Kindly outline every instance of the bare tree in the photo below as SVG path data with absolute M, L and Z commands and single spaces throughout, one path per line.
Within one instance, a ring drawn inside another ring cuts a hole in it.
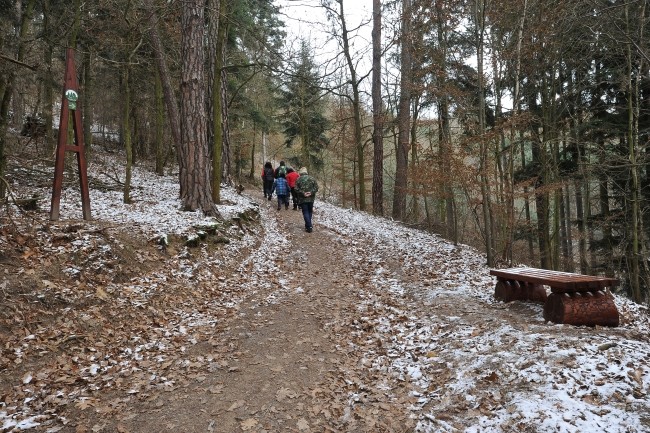
M 400 90 L 398 114 L 398 123 L 399 127 L 398 138 L 396 149 L 396 158 L 395 185 L 393 195 L 393 206 L 392 213 L 394 219 L 403 220 L 405 215 L 406 199 L 408 180 L 408 158 L 410 131 L 410 113 L 412 60 L 410 38 L 409 40 L 410 30 L 411 0 L 402 0 L 401 33 L 401 47 Z
M 182 167 L 185 161 L 180 158 L 180 154 L 179 147 L 181 142 L 180 123 L 180 119 L 177 102 L 172 85 L 170 74 L 159 32 L 158 19 L 158 14 L 154 4 L 154 0 L 146 0 L 146 4 L 149 11 L 149 34 L 154 51 L 162 89 L 163 97 L 167 111 L 172 138 L 177 151 L 179 166 Z M 182 181 L 180 184 L 180 195 L 184 194 Z
M 491 204 L 491 195 L 488 171 L 488 141 L 484 138 L 480 138 L 480 155 L 479 157 L 480 165 L 482 208 L 484 231 L 484 239 L 488 266 L 494 265 L 494 240 L 493 219 Z M 478 101 L 479 135 L 484 135 L 486 131 L 485 92 L 483 65 L 485 30 L 485 14 L 486 0 L 475 0 L 474 9 L 475 38 L 477 57 L 478 95 Z
M 372 189 L 373 211 L 374 215 L 383 215 L 384 211 L 383 206 L 383 121 L 384 117 L 381 90 L 381 59 L 382 55 L 381 44 L 381 23 L 382 19 L 381 8 L 381 0 L 373 0 L 372 60 L 373 58 L 372 81 L 373 130 L 373 178 Z
M 349 75 L 349 82 L 352 91 L 352 95 L 345 95 L 351 102 L 352 108 L 354 141 L 356 150 L 357 162 L 356 166 L 357 170 L 357 179 L 359 188 L 358 203 L 360 210 L 366 210 L 365 164 L 365 157 L 364 152 L 365 144 L 362 138 L 362 130 L 360 89 L 359 86 L 364 77 L 358 77 L 357 66 L 358 58 L 352 53 L 350 45 L 350 30 L 346 21 L 344 10 L 344 0 L 322 0 L 322 4 L 326 9 L 328 16 L 338 22 L 340 26 L 340 40 L 339 42 L 342 47 L 342 53 L 345 59 Z M 330 7 L 332 1 L 338 5 L 338 8 Z

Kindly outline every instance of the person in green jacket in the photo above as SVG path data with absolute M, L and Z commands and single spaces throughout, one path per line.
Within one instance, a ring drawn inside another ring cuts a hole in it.
M 318 190 L 318 186 L 317 182 L 313 177 L 309 176 L 306 168 L 302 167 L 299 171 L 300 177 L 297 179 L 295 189 L 298 199 L 298 204 L 302 211 L 305 224 L 305 229 L 308 233 L 312 232 L 313 228 L 312 224 L 313 208 L 314 201 Z

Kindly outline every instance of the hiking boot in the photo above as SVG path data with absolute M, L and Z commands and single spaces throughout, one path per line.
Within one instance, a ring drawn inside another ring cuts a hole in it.
M 297 205 L 293 205 L 293 210 L 297 210 Z
M 306 227 L 306 232 L 309 233 L 310 233 L 314 230 L 313 229 L 312 227 L 308 227 L 307 229 Z

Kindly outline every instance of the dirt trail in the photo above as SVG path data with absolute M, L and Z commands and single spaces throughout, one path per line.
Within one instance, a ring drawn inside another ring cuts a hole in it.
M 503 304 L 493 299 L 494 286 L 482 255 L 467 246 L 450 244 L 437 236 L 399 226 L 387 220 L 317 202 L 313 234 L 304 232 L 301 211 L 275 210 L 276 202 L 263 200 L 261 192 L 236 196 L 233 191 L 223 203 L 225 219 L 200 237 L 195 220 L 160 198 L 177 195 L 177 178 L 151 180 L 149 171 L 138 177 L 142 187 L 134 203 L 123 205 L 121 193 L 98 201 L 104 216 L 90 222 L 69 219 L 53 223 L 45 211 L 10 213 L 0 232 L 0 433 L 27 431 L 54 433 L 265 432 L 362 432 L 599 431 L 593 426 L 608 425 L 608 432 L 649 431 L 648 386 L 650 352 L 648 310 L 617 297 L 622 326 L 611 330 L 546 324 L 539 305 L 517 302 Z M 35 185 L 49 181 L 24 178 L 20 196 L 36 195 Z M 96 179 L 113 180 L 100 172 Z
M 410 416 L 417 398 L 413 396 L 414 385 L 408 380 L 373 365 L 373 356 L 387 354 L 382 346 L 390 337 L 375 329 L 380 321 L 394 311 L 410 311 L 417 316 L 437 315 L 441 322 L 441 334 L 486 320 L 485 311 L 476 300 L 469 299 L 461 305 L 453 297 L 443 294 L 427 305 L 408 296 L 396 298 L 370 282 L 377 267 L 360 256 L 373 248 L 362 239 L 350 239 L 320 225 L 316 208 L 313 233 L 305 233 L 301 210 L 276 210 L 276 202 L 263 200 L 261 194 L 254 197 L 261 205 L 262 218 L 271 219 L 279 234 L 285 238 L 284 252 L 274 259 L 277 271 L 267 277 L 275 282 L 270 289 L 261 287 L 245 295 L 236 315 L 226 320 L 212 336 L 210 343 L 200 342 L 188 349 L 187 359 L 207 360 L 208 370 L 188 368 L 188 373 L 167 391 L 153 390 L 128 401 L 127 408 L 102 420 L 101 413 L 86 412 L 79 417 L 91 416 L 64 431 L 79 433 L 94 431 L 117 431 L 121 433 L 180 432 L 412 432 L 416 421 Z M 403 284 L 423 276 L 402 271 L 399 257 L 381 257 L 381 265 Z M 439 387 L 452 373 L 442 361 L 439 371 L 432 375 L 431 389 Z M 124 396 L 114 395 L 103 398 L 103 405 L 124 406 Z M 496 315 L 504 313 L 512 320 L 511 312 L 494 311 Z M 459 402 L 455 398 L 446 402 L 450 407 Z M 462 346 L 462 341 L 450 341 L 450 345 Z M 446 319 L 463 315 L 463 319 L 456 321 Z M 395 320 L 410 320 L 403 315 Z M 426 356 L 415 351 L 412 356 Z
M 567 366 L 575 370 L 581 356 L 615 357 L 617 352 L 595 353 L 593 349 L 616 337 L 648 340 L 625 329 L 602 330 L 546 325 L 539 305 L 515 302 L 508 304 L 490 302 L 491 283 L 482 276 L 486 271 L 480 257 L 462 253 L 461 249 L 435 240 L 423 247 L 407 234 L 354 231 L 338 226 L 327 211 L 320 214 L 316 204 L 313 233 L 305 233 L 301 211 L 280 210 L 256 192 L 265 235 L 246 236 L 245 248 L 218 249 L 205 254 L 199 250 L 148 254 L 159 267 L 139 273 L 137 281 L 124 285 L 113 285 L 81 299 L 95 299 L 88 309 L 66 308 L 69 319 L 55 309 L 53 324 L 36 328 L 39 334 L 22 367 L 4 373 L 8 387 L 0 381 L 0 396 L 8 403 L 35 394 L 27 388 L 40 389 L 39 414 L 50 416 L 32 431 L 73 433 L 244 432 L 403 432 L 464 431 L 486 417 L 500 417 L 499 431 L 519 431 L 538 422 L 517 407 L 515 396 L 539 398 L 540 377 L 564 377 Z M 49 330 L 63 327 L 63 337 L 81 335 L 83 339 L 59 339 L 70 344 L 53 346 Z M 588 371 L 585 380 L 614 380 Z M 337 218 L 349 218 L 346 210 L 336 210 Z M 616 375 L 618 383 L 631 376 Z M 25 382 L 26 372 L 37 379 Z M 395 242 L 409 247 L 397 251 Z M 574 378 L 576 391 L 584 385 Z M 262 230 L 252 223 L 246 230 Z M 98 366 L 96 376 L 87 366 Z M 616 394 L 624 405 L 625 394 Z M 131 245 L 142 247 L 136 238 Z
M 300 210 L 275 210 L 275 201 L 267 202 L 258 198 L 262 204 L 262 217 L 275 219 L 280 233 L 286 235 L 285 254 L 279 256 L 276 264 L 279 269 L 278 282 L 273 293 L 258 291 L 246 297 L 239 309 L 239 313 L 216 338 L 224 344 L 223 356 L 210 373 L 198 376 L 183 387 L 172 392 L 146 396 L 140 407 L 132 406 L 126 416 L 118 416 L 113 425 L 120 432 L 235 432 L 239 431 L 268 432 L 376 431 L 403 431 L 409 422 L 391 413 L 400 407 L 395 405 L 387 406 L 384 398 L 369 398 L 372 416 L 367 418 L 349 412 L 348 389 L 360 386 L 359 373 L 350 373 L 362 366 L 356 352 L 347 347 L 347 334 L 340 334 L 332 323 L 351 323 L 358 297 L 351 279 L 355 267 L 337 235 L 319 225 L 316 215 L 313 233 L 305 233 Z M 191 355 L 209 357 L 216 348 L 198 344 Z M 406 404 L 409 400 L 405 390 L 398 400 Z

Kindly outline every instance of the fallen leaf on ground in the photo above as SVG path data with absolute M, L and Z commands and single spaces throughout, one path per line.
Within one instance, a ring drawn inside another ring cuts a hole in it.
M 300 418 L 297 423 L 297 427 L 299 431 L 306 431 L 310 430 L 310 427 L 308 422 L 304 418 Z
M 245 400 L 238 400 L 234 402 L 233 402 L 229 408 L 226 410 L 230 411 L 228 412 L 233 411 L 245 405 Z
M 282 401 L 288 398 L 296 398 L 297 394 L 289 389 L 287 388 L 282 388 L 276 392 L 276 398 L 278 401 Z
M 257 426 L 258 422 L 255 418 L 249 418 L 245 420 L 240 423 L 242 430 L 247 431 L 248 431 Z

